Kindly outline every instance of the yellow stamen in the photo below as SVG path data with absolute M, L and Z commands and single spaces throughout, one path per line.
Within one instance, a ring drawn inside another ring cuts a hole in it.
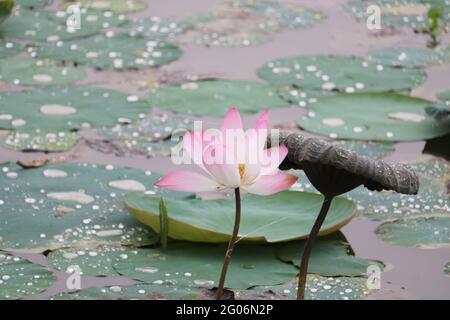
M 242 180 L 244 176 L 245 172 L 245 164 L 239 164 L 239 169 L 240 179 Z

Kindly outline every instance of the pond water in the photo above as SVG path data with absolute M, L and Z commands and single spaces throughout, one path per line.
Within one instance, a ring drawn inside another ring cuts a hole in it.
M 275 34 L 272 41 L 248 47 L 230 48 L 207 48 L 200 46 L 185 44 L 181 46 L 184 53 L 179 60 L 161 67 L 160 71 L 169 74 L 188 74 L 231 79 L 242 79 L 260 81 L 255 72 L 261 65 L 277 58 L 305 54 L 324 54 L 363 55 L 370 50 L 394 47 L 425 47 L 427 39 L 425 35 L 419 35 L 406 31 L 388 35 L 372 35 L 363 24 L 359 23 L 342 8 L 345 0 L 303 0 L 296 2 L 324 13 L 327 17 L 323 22 L 312 28 L 284 31 Z M 342 231 L 358 257 L 380 260 L 386 265 L 386 269 L 382 274 L 382 289 L 370 295 L 367 299 L 450 299 L 450 277 L 443 273 L 443 266 L 450 261 L 450 247 L 430 249 L 410 248 L 388 244 L 377 238 L 374 231 L 381 223 L 355 217 Z M 148 158 L 141 156 L 119 156 L 98 152 L 82 141 L 72 150 L 59 154 L 31 153 L 18 152 L 0 147 L 0 162 L 66 156 L 67 161 L 117 165 L 121 165 L 164 173 L 171 171 L 175 167 L 165 158 Z M 88 69 L 88 76 L 76 84 L 120 90 L 143 98 L 146 91 L 133 85 L 132 79 L 141 79 L 152 75 L 154 71 L 147 70 L 116 72 Z M 213 6 L 222 2 L 217 0 L 166 0 L 162 1 L 150 1 L 146 9 L 136 13 L 129 14 L 130 17 L 144 17 L 149 15 L 162 17 L 183 16 L 208 12 Z M 429 67 L 426 70 L 428 77 L 425 83 L 413 90 L 411 95 L 434 100 L 437 93 L 450 89 L 450 65 Z M 413 161 L 421 157 L 425 142 L 403 142 L 395 145 L 395 151 L 384 157 L 387 162 Z M 305 109 L 292 106 L 271 111 L 271 125 L 288 128 L 294 126 L 293 120 L 305 114 Z M 82 282 L 83 287 L 96 286 L 124 285 L 136 283 L 135 281 L 124 277 L 83 277 Z M 65 290 L 66 274 L 57 271 L 58 281 L 46 291 L 30 297 L 30 299 L 44 299 Z M 46 265 L 46 258 L 39 254 L 18 254 L 38 264 Z M 20 86 L 1 83 L 0 90 L 20 90 Z M 219 120 L 207 117 L 209 126 L 217 125 Z M 245 116 L 245 124 L 251 124 L 256 116 Z M 60 1 L 54 1 L 48 8 L 53 9 L 60 7 Z M 92 130 L 83 130 L 83 136 L 96 135 Z M 443 42 L 450 45 L 450 35 L 445 35 Z

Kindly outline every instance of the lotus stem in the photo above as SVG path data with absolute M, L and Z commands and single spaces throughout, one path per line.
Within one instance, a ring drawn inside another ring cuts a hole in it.
M 225 281 L 228 268 L 231 258 L 235 243 L 237 239 L 239 230 L 241 214 L 241 208 L 240 189 L 235 187 L 235 192 L 236 210 L 234 226 L 232 235 L 229 241 L 227 250 L 225 256 L 218 287 L 216 294 L 216 300 L 221 300 L 223 293 Z
M 297 300 L 304 300 L 305 296 L 305 292 L 307 275 L 308 265 L 309 259 L 313 246 L 318 234 L 327 214 L 334 196 L 325 196 L 322 205 L 320 212 L 316 220 L 306 241 L 300 265 L 300 270 L 297 295 Z

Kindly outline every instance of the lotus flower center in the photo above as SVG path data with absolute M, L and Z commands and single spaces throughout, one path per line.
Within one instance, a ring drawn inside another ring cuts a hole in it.
M 238 167 L 239 167 L 239 171 L 240 179 L 242 180 L 244 176 L 245 172 L 245 164 L 240 163 Z

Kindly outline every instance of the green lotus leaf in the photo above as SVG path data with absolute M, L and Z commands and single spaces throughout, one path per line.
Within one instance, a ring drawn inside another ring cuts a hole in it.
M 125 15 L 121 14 L 117 14 L 109 11 L 89 10 L 85 8 L 81 8 L 79 12 L 80 14 L 80 28 L 87 28 L 100 31 L 100 30 L 108 28 L 117 27 L 127 23 L 128 21 Z M 73 14 L 65 11 L 49 11 L 47 15 L 50 20 L 55 21 L 63 25 L 67 25 L 67 19 Z
M 38 42 L 46 42 L 56 44 L 68 40 L 81 38 L 93 35 L 101 31 L 103 25 L 92 23 L 88 23 L 82 19 L 80 29 L 67 28 L 66 19 L 56 19 L 55 12 L 49 11 L 34 11 L 23 9 L 14 11 L 10 18 L 0 25 L 0 36 L 7 39 L 17 39 Z
M 80 138 L 80 134 L 73 132 L 68 132 L 63 130 L 34 129 L 30 130 L 16 130 L 12 131 L 2 140 L 0 140 L 1 145 L 9 149 L 27 152 L 61 152 L 70 150 L 75 146 Z
M 446 103 L 436 103 L 425 107 L 426 114 L 433 118 L 437 121 L 440 122 L 444 121 L 445 122 L 449 119 L 450 115 L 450 104 Z M 448 126 L 448 132 L 450 132 L 450 126 Z
M 389 222 L 385 222 L 376 229 L 376 233 L 379 238 L 391 244 L 410 247 L 431 248 L 435 248 L 450 247 L 450 215 L 439 215 L 433 216 L 427 216 L 401 219 Z
M 0 128 L 7 129 L 18 129 L 64 130 L 69 131 L 93 127 L 113 126 L 119 123 L 131 123 L 148 113 L 148 106 L 146 102 L 140 100 L 135 96 L 112 90 L 82 87 L 72 87 L 68 88 L 47 88 L 39 90 L 15 92 L 0 92 Z M 17 108 L 18 104 L 22 108 Z
M 387 49 L 376 50 L 368 52 L 368 57 L 382 64 L 400 67 L 423 67 L 450 63 L 450 49 L 439 49 L 417 48 L 389 48 Z
M 358 276 L 365 275 L 369 266 L 374 264 L 379 266 L 379 263 L 374 262 L 356 257 L 352 254 L 350 245 L 338 237 L 334 235 L 318 238 L 311 253 L 308 269 L 309 273 L 319 274 L 323 276 Z M 303 253 L 303 247 L 306 241 L 294 241 L 277 246 L 276 251 L 277 257 L 283 261 L 292 263 L 296 266 L 300 265 L 300 260 Z
M 113 153 L 117 155 L 139 155 L 151 157 L 156 156 L 170 156 L 173 148 L 180 145 L 180 140 L 184 133 L 193 126 L 192 120 L 183 116 L 162 114 L 151 114 L 141 119 L 128 125 L 117 125 L 112 128 L 106 128 L 102 129 L 97 132 L 103 139 L 92 139 L 88 141 L 90 147 L 104 153 Z
M 226 248 L 224 245 L 212 245 L 183 243 L 170 244 L 165 252 L 158 249 L 137 249 L 135 254 L 117 258 L 114 268 L 121 274 L 130 278 L 154 284 L 171 284 L 177 287 L 202 287 L 211 288 L 217 285 Z M 285 283 L 296 276 L 297 270 L 294 266 L 284 263 L 275 257 L 273 249 L 267 246 L 243 245 L 237 245 L 234 250 L 225 285 L 226 287 L 236 289 L 245 289 L 257 285 L 272 285 Z
M 345 94 L 320 99 L 317 103 L 309 106 L 310 113 L 299 120 L 299 125 L 305 130 L 334 138 L 379 141 L 411 141 L 428 139 L 445 135 L 448 131 L 449 122 L 438 123 L 427 117 L 424 108 L 431 103 L 425 100 L 393 93 L 360 93 L 356 94 Z
M 56 65 L 55 62 L 47 60 L 21 59 L 14 59 L 11 58 L 0 61 L 0 80 L 11 82 L 17 85 L 32 85 L 39 86 L 62 85 L 69 84 L 83 79 L 86 75 L 84 71 L 79 68 L 62 66 Z
M 50 0 L 15 0 L 16 4 L 20 6 L 21 7 L 32 9 L 40 8 L 45 6 L 49 4 Z
M 52 300 L 200 300 L 206 298 L 207 289 L 189 288 L 178 287 L 171 285 L 159 285 L 137 284 L 139 285 L 124 286 L 96 287 L 92 287 L 69 293 L 61 293 L 49 298 Z
M 22 45 L 21 45 L 17 43 L 0 39 L 0 59 L 2 59 L 6 58 L 10 56 L 13 56 L 17 54 L 22 51 Z
M 351 0 L 345 4 L 345 8 L 359 21 L 366 24 L 369 14 L 367 11 L 368 6 L 373 5 L 380 7 L 382 19 L 381 20 L 382 27 L 398 29 L 403 28 L 411 28 L 416 30 L 420 30 L 428 26 L 429 22 L 427 16 L 430 5 L 440 4 L 444 10 L 445 14 L 443 21 L 447 23 L 450 21 L 450 11 L 442 0 Z
M 450 276 L 450 262 L 448 263 L 444 266 L 444 273 L 449 276 Z
M 145 1 L 141 0 L 126 0 L 128 1 L 120 0 L 81 0 L 77 1 L 81 6 L 81 7 L 90 9 L 95 10 L 99 10 L 112 11 L 118 13 L 125 13 L 139 11 L 146 7 Z M 73 4 L 73 0 L 65 0 L 63 7 Z
M 441 100 L 445 102 L 446 101 L 450 101 L 450 90 L 449 90 L 447 91 L 446 91 L 439 93 L 437 97 Z
M 128 34 L 133 37 L 142 37 L 148 39 L 158 39 L 156 40 L 170 39 L 182 34 L 193 27 L 191 23 L 186 20 L 180 21 L 172 19 L 163 19 L 159 17 L 151 17 L 130 22 L 126 27 Z
M 360 277 L 324 277 L 316 275 L 308 275 L 305 296 L 305 300 L 362 300 L 372 291 L 367 288 L 367 279 Z M 276 286 L 262 286 L 253 288 L 250 290 L 237 292 L 236 296 L 238 300 L 295 300 L 297 293 L 298 278 L 285 284 Z
M 38 293 L 50 287 L 56 280 L 56 276 L 54 275 L 44 267 L 34 264 L 29 261 L 5 252 L 0 251 L 0 300 L 10 300 L 21 299 Z
M 223 116 L 231 106 L 237 106 L 242 114 L 256 113 L 264 109 L 282 107 L 288 104 L 279 98 L 274 87 L 256 82 L 239 80 L 213 80 L 208 81 L 189 82 L 179 86 L 168 87 L 152 90 L 146 97 L 151 106 L 157 107 L 184 114 L 190 114 L 214 116 Z
M 93 37 L 86 38 L 60 43 L 52 43 L 37 45 L 30 48 L 32 55 L 41 58 L 52 59 L 56 61 L 69 62 L 90 66 L 102 69 L 114 69 L 119 70 L 123 69 L 136 68 L 156 67 L 176 60 L 182 55 L 182 51 L 176 46 L 166 42 L 155 40 L 148 40 L 143 38 L 133 37 L 120 33 L 117 34 L 112 31 L 108 31 L 105 35 L 101 34 Z
M 42 252 L 49 249 L 74 246 L 84 247 L 88 244 L 93 247 L 102 244 L 119 245 L 117 244 L 135 245 L 152 244 L 158 239 L 154 233 L 131 217 L 123 206 L 123 197 L 127 192 L 147 190 L 148 193 L 154 193 L 153 184 L 159 176 L 141 170 L 82 163 L 67 163 L 47 165 L 33 169 L 24 169 L 15 164 L 6 163 L 1 166 L 0 183 L 2 187 L 0 198 L 0 249 L 30 252 Z
M 262 66 L 258 71 L 258 76 L 263 79 L 274 85 L 281 86 L 290 86 L 295 85 L 308 93 L 316 91 L 349 93 L 360 92 L 405 91 L 409 90 L 423 83 L 426 78 L 424 71 L 419 69 L 404 69 L 383 65 L 376 62 L 357 57 L 337 56 L 294 56 L 294 57 L 278 59 L 270 62 Z
M 253 195 L 247 195 L 243 200 L 243 214 L 239 234 L 243 240 L 262 242 L 276 242 L 306 238 L 316 218 L 322 202 L 322 196 L 315 194 L 290 191 L 285 191 L 269 197 L 260 197 Z M 227 242 L 232 232 L 234 217 L 234 201 L 229 199 L 213 200 L 200 200 L 189 196 L 180 199 L 168 198 L 164 200 L 168 211 L 169 221 L 169 238 L 197 242 Z M 154 230 L 159 230 L 159 198 L 136 193 L 127 195 L 125 205 L 133 216 Z M 346 224 L 352 219 L 355 209 L 355 203 L 344 198 L 336 198 L 333 202 L 329 213 L 322 228 L 321 235 L 332 233 Z

